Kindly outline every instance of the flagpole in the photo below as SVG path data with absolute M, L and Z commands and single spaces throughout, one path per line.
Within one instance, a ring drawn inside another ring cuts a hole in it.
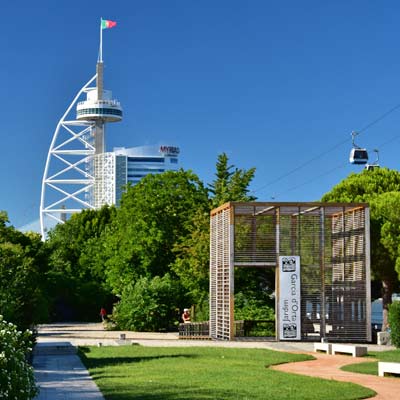
M 99 54 L 99 58 L 98 62 L 102 63 L 103 62 L 102 55 L 102 30 L 103 32 L 102 25 L 102 19 L 101 17 L 100 24 L 100 45 Z

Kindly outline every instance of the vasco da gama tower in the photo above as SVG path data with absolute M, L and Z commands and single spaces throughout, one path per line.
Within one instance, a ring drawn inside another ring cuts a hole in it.
M 115 195 L 118 184 L 117 164 L 116 153 L 105 153 L 105 133 L 107 123 L 122 121 L 122 109 L 120 103 L 112 97 L 112 92 L 103 88 L 102 30 L 116 26 L 115 22 L 101 19 L 99 54 L 96 69 L 96 73 L 80 90 L 57 124 L 49 150 L 46 162 L 42 183 L 40 210 L 40 219 L 42 238 L 45 238 L 47 230 L 56 223 L 63 222 L 68 215 L 86 209 L 96 209 L 105 204 L 116 204 Z M 82 95 L 86 95 L 85 101 L 78 101 Z M 93 82 L 97 83 L 95 87 L 91 86 Z M 70 117 L 76 109 L 76 115 Z

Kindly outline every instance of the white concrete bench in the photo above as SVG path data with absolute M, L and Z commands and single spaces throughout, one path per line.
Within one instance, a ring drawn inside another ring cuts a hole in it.
M 340 344 L 332 344 L 332 354 L 336 356 L 336 353 L 341 353 L 350 354 L 354 357 L 359 357 L 363 356 L 367 354 L 367 347 L 365 346 L 352 345 Z
M 385 376 L 385 373 L 396 374 L 400 374 L 400 363 L 392 362 L 378 362 L 378 372 L 379 376 Z
M 326 352 L 327 354 L 331 354 L 332 352 L 332 344 L 329 343 L 317 342 L 315 343 L 314 344 L 314 352 L 318 352 L 318 351 L 322 352 Z

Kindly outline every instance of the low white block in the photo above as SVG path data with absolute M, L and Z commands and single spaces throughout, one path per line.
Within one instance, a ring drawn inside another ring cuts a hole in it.
M 317 342 L 315 343 L 314 344 L 314 352 L 319 352 L 317 351 L 326 352 L 327 354 L 331 354 L 332 352 L 332 344 L 329 343 Z
M 396 374 L 400 374 L 400 363 L 392 362 L 378 362 L 378 372 L 379 376 L 384 376 L 386 372 L 387 373 Z
M 352 345 L 340 344 L 332 344 L 332 354 L 334 355 L 337 353 L 343 353 L 350 354 L 354 357 L 359 357 L 363 356 L 367 354 L 367 347 L 365 346 Z

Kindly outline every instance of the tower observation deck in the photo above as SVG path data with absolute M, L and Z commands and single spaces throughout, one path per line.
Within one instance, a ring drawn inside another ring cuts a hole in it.
M 96 67 L 96 73 L 79 91 L 57 124 L 47 157 L 42 183 L 40 210 L 40 218 L 42 238 L 45 239 L 48 230 L 57 223 L 65 223 L 65 216 L 78 212 L 84 209 L 96 209 L 106 204 L 115 204 L 115 192 L 114 183 L 115 166 L 112 153 L 106 153 L 105 138 L 106 123 L 122 121 L 123 113 L 121 105 L 117 100 L 112 98 L 112 91 L 104 89 L 103 84 L 102 29 L 113 27 L 117 24 L 111 21 L 101 20 L 99 57 Z M 76 115 L 69 117 L 76 106 Z M 90 86 L 96 79 L 96 87 Z M 87 99 L 79 101 L 84 94 Z

